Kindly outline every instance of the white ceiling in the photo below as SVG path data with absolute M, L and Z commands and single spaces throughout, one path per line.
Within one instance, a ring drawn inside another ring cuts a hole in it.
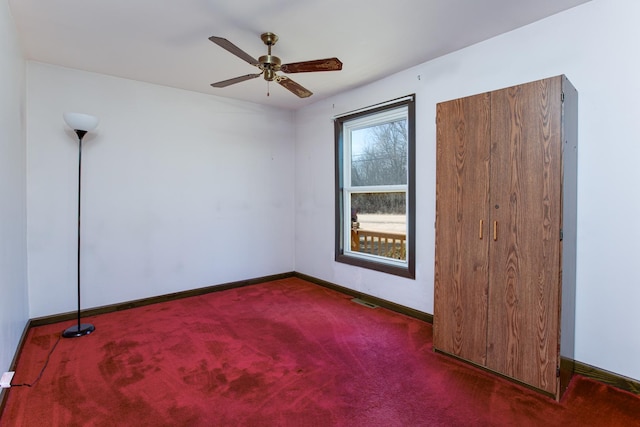
M 329 96 L 379 79 L 396 72 L 533 22 L 588 1 L 582 0 L 274 0 L 8 0 L 27 59 L 83 70 L 259 103 L 295 109 Z M 337 56 L 344 63 L 342 71 L 289 74 L 291 78 L 314 93 L 310 98 L 300 99 L 273 82 L 267 98 L 267 82 L 259 78 L 222 88 L 211 88 L 210 83 L 260 71 L 208 40 L 213 35 L 225 38 L 255 58 L 267 53 L 259 35 L 264 32 L 275 32 L 280 39 L 271 52 L 287 63 Z

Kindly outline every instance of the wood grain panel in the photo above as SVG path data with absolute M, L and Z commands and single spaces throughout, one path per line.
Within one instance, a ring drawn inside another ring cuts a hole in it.
M 488 208 L 489 172 L 490 94 L 483 94 L 438 104 L 437 109 L 437 170 L 436 193 L 436 250 L 435 259 L 434 348 L 483 365 L 486 357 L 487 300 L 489 224 L 487 216 Z
M 491 151 L 491 190 L 490 201 L 491 221 L 497 221 L 498 239 L 491 242 L 490 249 L 487 367 L 553 394 L 557 393 L 558 381 L 556 375 L 559 359 L 560 247 L 562 200 L 561 78 L 551 78 L 492 92 Z

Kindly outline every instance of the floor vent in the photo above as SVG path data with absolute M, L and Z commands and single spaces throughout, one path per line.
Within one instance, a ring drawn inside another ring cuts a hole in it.
M 369 302 L 363 300 L 359 298 L 353 298 L 351 301 L 364 306 L 370 308 L 374 309 L 379 307 L 379 306 Z

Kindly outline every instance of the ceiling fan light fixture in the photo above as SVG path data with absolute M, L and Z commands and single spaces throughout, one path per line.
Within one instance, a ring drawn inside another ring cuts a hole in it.
M 267 81 L 271 81 L 275 80 L 277 75 L 276 74 L 274 70 L 270 68 L 266 68 L 264 71 L 264 79 Z

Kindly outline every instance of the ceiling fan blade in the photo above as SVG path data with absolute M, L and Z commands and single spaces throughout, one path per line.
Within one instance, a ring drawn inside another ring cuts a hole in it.
M 226 39 L 220 37 L 210 36 L 209 40 L 252 65 L 257 65 L 258 61 L 250 55 L 245 52 L 232 43 Z
M 215 83 L 211 84 L 212 87 L 220 88 L 228 86 L 234 84 L 238 83 L 255 78 L 259 77 L 263 73 L 258 73 L 256 74 L 249 74 L 222 81 Z
M 324 59 L 300 62 L 287 64 L 283 64 L 281 67 L 281 71 L 287 73 L 313 72 L 322 71 L 337 71 L 342 69 L 342 63 L 339 59 L 334 57 L 335 58 L 328 58 Z
M 297 96 L 301 98 L 305 98 L 311 96 L 313 93 L 299 84 L 287 77 L 283 76 L 279 76 L 278 83 L 285 88 Z

